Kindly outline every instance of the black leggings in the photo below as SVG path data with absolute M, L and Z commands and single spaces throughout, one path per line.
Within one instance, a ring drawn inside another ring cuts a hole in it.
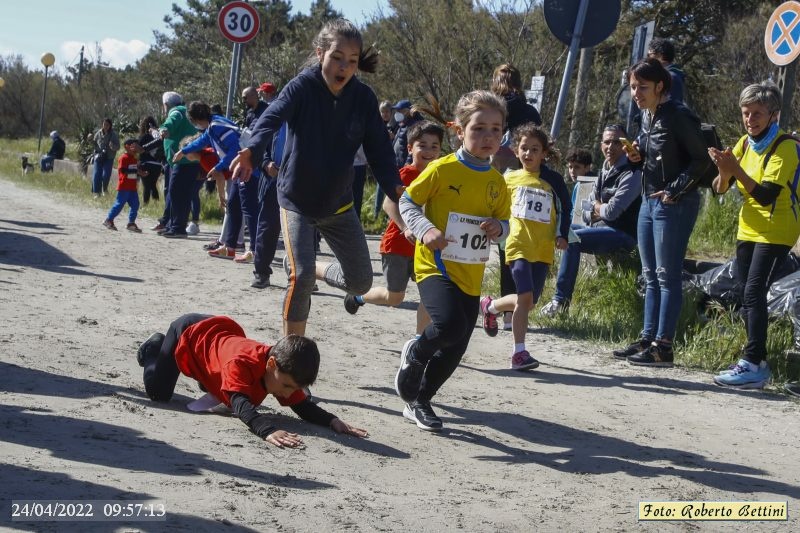
M 500 261 L 500 295 L 505 296 L 511 294 L 517 294 L 516 286 L 512 276 L 510 267 L 506 263 L 505 250 L 498 246 L 499 257 Z
M 768 322 L 767 299 L 767 293 L 778 267 L 790 251 L 790 246 L 776 244 L 758 243 L 747 241 L 738 241 L 736 251 L 736 264 L 737 282 L 743 289 L 743 313 L 746 325 L 748 340 L 744 350 L 744 358 L 756 365 L 766 358 L 766 346 Z
M 472 296 L 465 293 L 452 281 L 439 275 L 427 277 L 418 284 L 420 298 L 431 318 L 431 322 L 425 329 L 421 337 L 414 345 L 412 352 L 412 359 L 427 365 L 417 399 L 423 402 L 429 402 L 439 389 L 454 372 L 466 350 L 479 313 L 479 296 Z
M 159 192 L 157 186 L 157 182 L 161 173 L 160 166 L 158 170 L 150 170 L 147 175 L 141 177 L 143 188 L 143 201 L 146 205 L 152 196 L 152 200 L 159 200 Z
M 150 399 L 156 401 L 166 402 L 171 399 L 180 373 L 176 362 L 174 353 L 181 335 L 190 326 L 211 317 L 211 315 L 193 314 L 187 314 L 180 317 L 171 323 L 167 331 L 158 356 L 145 361 L 143 376 L 145 389 Z

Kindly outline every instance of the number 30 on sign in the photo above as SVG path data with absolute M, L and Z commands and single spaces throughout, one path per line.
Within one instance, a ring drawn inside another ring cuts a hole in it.
M 224 5 L 221 9 L 218 16 L 218 25 L 221 32 L 227 39 L 235 43 L 245 43 L 255 38 L 258 33 L 260 26 L 260 19 L 258 14 L 254 7 L 247 3 L 242 1 L 235 1 Z

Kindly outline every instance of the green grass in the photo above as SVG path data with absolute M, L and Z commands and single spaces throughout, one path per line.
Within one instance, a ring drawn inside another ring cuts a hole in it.
M 718 196 L 712 196 L 710 189 L 704 189 L 704 200 L 689 243 L 688 256 L 696 258 L 727 260 L 733 256 L 736 243 L 736 235 L 738 224 L 738 214 L 742 204 L 742 195 L 734 188 L 724 195 Z
M 643 299 L 637 292 L 636 283 L 638 273 L 635 269 L 609 268 L 604 262 L 597 266 L 592 256 L 583 256 L 569 314 L 552 318 L 540 317 L 538 309 L 552 298 L 559 259 L 558 253 L 538 306 L 530 315 L 529 321 L 533 325 L 551 330 L 571 338 L 602 343 L 623 345 L 634 340 L 642 327 Z M 694 290 L 684 291 L 684 299 L 675 339 L 676 365 L 715 373 L 737 360 L 746 342 L 745 326 L 738 315 L 720 306 L 714 306 L 709 310 L 699 308 L 701 294 Z M 800 378 L 800 356 L 793 353 L 793 327 L 789 318 L 783 317 L 770 322 L 768 334 L 767 359 L 773 373 L 773 383 L 778 384 Z M 484 292 L 493 295 L 499 294 L 499 268 L 495 265 L 489 265 L 484 283 Z
M 88 177 L 59 172 L 39 173 L 39 157 L 36 152 L 37 139 L 8 140 L 4 138 L 0 143 L 0 174 L 21 186 L 51 191 L 76 204 L 97 206 L 109 209 L 114 202 L 117 177 L 116 169 L 113 170 L 109 187 L 110 194 L 97 199 L 92 199 L 91 188 L 91 166 Z M 221 224 L 224 213 L 220 208 L 216 192 L 209 195 L 201 191 L 201 207 L 200 216 L 201 222 Z M 151 202 L 146 206 L 142 204 L 139 211 L 139 217 L 158 218 L 163 214 L 163 193 L 159 202 Z M 21 156 L 27 154 L 30 161 L 36 168 L 33 172 L 23 175 L 21 171 Z M 76 147 L 68 143 L 66 157 L 77 161 Z M 46 151 L 44 138 L 41 151 Z M 163 186 L 163 177 L 158 184 Z

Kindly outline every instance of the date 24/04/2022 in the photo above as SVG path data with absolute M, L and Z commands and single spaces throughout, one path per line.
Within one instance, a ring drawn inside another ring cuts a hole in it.
M 130 500 L 126 501 L 112 500 L 13 500 L 11 506 L 11 521 L 25 522 L 34 521 L 166 521 L 166 502 L 159 500 Z

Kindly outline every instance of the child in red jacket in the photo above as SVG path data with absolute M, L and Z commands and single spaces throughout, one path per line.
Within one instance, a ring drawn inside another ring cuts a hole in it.
M 165 334 L 155 333 L 140 346 L 137 355 L 138 364 L 144 368 L 144 383 L 147 394 L 154 401 L 165 402 L 171 400 L 179 375 L 182 373 L 198 381 L 202 389 L 229 408 L 259 437 L 278 447 L 296 447 L 304 444 L 297 434 L 275 429 L 269 416 L 258 413 L 256 409 L 269 394 L 274 395 L 280 404 L 288 406 L 304 420 L 329 427 L 335 431 L 360 437 L 368 436 L 365 430 L 353 427 L 313 403 L 302 389 L 314 383 L 317 376 L 320 356 L 316 344 L 308 338 L 295 335 L 285 337 L 272 346 L 245 337 L 243 328 L 229 317 L 194 314 L 186 314 L 173 321 Z
M 140 172 L 138 168 L 138 154 L 143 151 L 137 140 L 131 138 L 124 141 L 125 153 L 120 156 L 118 163 L 118 172 L 119 176 L 116 199 L 103 224 L 107 229 L 116 231 L 117 229 L 114 223 L 114 219 L 122 210 L 126 203 L 130 206 L 129 221 L 125 229 L 141 234 L 141 230 L 135 223 L 140 204 L 138 194 L 138 181 Z

